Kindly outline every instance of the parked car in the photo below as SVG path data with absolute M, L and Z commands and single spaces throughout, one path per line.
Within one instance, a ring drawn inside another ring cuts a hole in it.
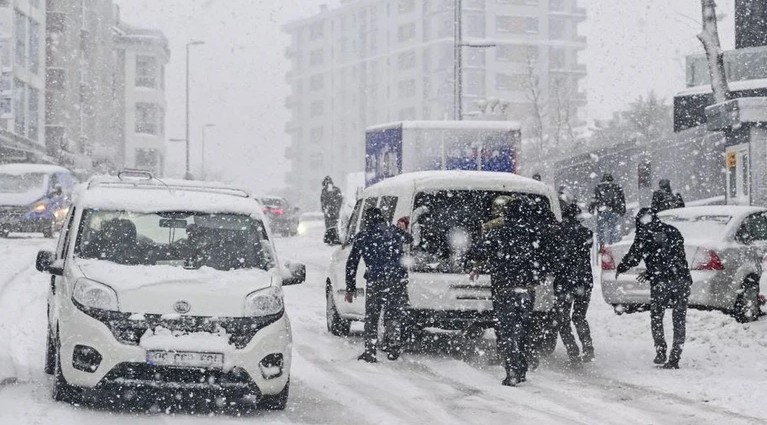
M 46 238 L 52 238 L 60 228 L 69 208 L 70 196 L 76 183 L 76 178 L 68 169 L 57 166 L 41 164 L 9 164 L 0 166 L 0 237 L 7 237 L 10 232 L 36 233 L 43 233 Z
M 325 226 L 324 214 L 321 212 L 310 212 L 301 214 L 298 221 L 297 232 L 300 235 L 319 235 L 320 237 L 324 234 Z
M 668 210 L 658 214 L 662 221 L 675 227 L 681 232 L 685 240 L 685 250 L 693 281 L 689 303 L 692 308 L 719 310 L 732 315 L 740 322 L 755 320 L 759 317 L 759 283 L 762 272 L 762 258 L 767 251 L 767 208 L 740 206 L 702 206 Z M 644 270 L 644 263 L 615 279 L 615 267 L 627 253 L 633 241 L 633 234 L 614 244 L 605 247 L 601 255 L 602 279 L 602 289 L 604 300 L 615 308 L 617 313 L 648 309 L 650 301 L 649 283 L 636 282 L 636 276 Z
M 48 324 L 45 372 L 53 375 L 52 398 L 70 402 L 112 395 L 120 398 L 130 391 L 210 391 L 233 400 L 248 400 L 265 409 L 284 409 L 288 399 L 291 361 L 291 328 L 283 303 L 282 286 L 303 283 L 306 268 L 299 264 L 281 267 L 258 203 L 242 191 L 195 182 L 159 182 L 146 173 L 132 173 L 118 177 L 94 178 L 77 189 L 55 252 L 41 251 L 37 258 L 37 269 L 54 276 L 48 298 Z
M 295 236 L 298 232 L 298 209 L 291 206 L 285 198 L 277 197 L 262 197 L 260 200 L 263 206 L 263 211 L 266 217 L 272 232 L 282 236 Z
M 410 250 L 413 261 L 409 268 L 409 296 L 407 336 L 412 337 L 425 327 L 467 331 L 474 334 L 494 326 L 489 275 L 482 275 L 475 282 L 469 279 L 465 260 L 473 243 L 480 243 L 481 223 L 491 220 L 491 207 L 494 200 L 503 194 L 528 197 L 551 209 L 560 220 L 559 204 L 552 188 L 540 182 L 508 173 L 472 171 L 427 171 L 404 174 L 387 179 L 366 189 L 356 204 L 348 224 L 346 242 L 333 252 L 326 283 L 327 330 L 336 335 L 348 335 L 351 321 L 365 321 L 365 295 L 364 268 L 360 267 L 357 276 L 358 295 L 351 304 L 344 301 L 345 287 L 345 265 L 351 249 L 349 242 L 359 230 L 365 210 L 376 206 L 382 209 L 388 222 L 393 223 L 404 217 L 408 217 L 415 240 Z M 551 351 L 556 343 L 557 332 L 553 332 L 554 304 L 552 281 L 536 288 L 535 322 L 546 351 Z M 435 243 L 421 243 L 427 239 L 442 242 L 437 250 L 431 250 Z M 450 243 L 461 240 L 467 243 Z

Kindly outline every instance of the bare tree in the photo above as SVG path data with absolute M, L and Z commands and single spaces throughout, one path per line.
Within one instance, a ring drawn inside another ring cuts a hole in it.
M 729 89 L 726 77 L 724 65 L 723 54 L 720 43 L 717 26 L 716 7 L 715 0 L 701 0 L 702 9 L 703 27 L 702 32 L 696 36 L 703 45 L 708 59 L 709 71 L 711 78 L 711 84 L 715 103 L 721 103 L 729 100 Z
M 541 164 L 546 155 L 544 151 L 546 146 L 544 120 L 546 114 L 545 107 L 542 98 L 542 94 L 540 86 L 540 80 L 536 71 L 536 66 L 537 62 L 528 51 L 526 55 L 527 87 L 528 92 L 527 94 L 528 100 L 533 104 L 532 117 L 531 139 L 537 145 L 535 149 L 538 164 Z

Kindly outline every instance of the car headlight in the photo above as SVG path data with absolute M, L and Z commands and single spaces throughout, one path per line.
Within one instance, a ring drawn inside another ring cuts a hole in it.
M 246 297 L 244 307 L 244 316 L 266 316 L 278 314 L 283 311 L 284 307 L 283 298 L 283 294 L 281 288 L 277 286 L 270 286 L 270 287 L 251 293 Z
M 72 297 L 75 301 L 85 307 L 104 310 L 117 311 L 119 310 L 117 294 L 113 289 L 106 285 L 88 279 L 82 278 L 76 281 Z
M 43 202 L 39 202 L 35 204 L 34 204 L 32 208 L 32 211 L 36 213 L 42 213 L 46 211 L 47 207 L 47 203 Z
M 297 232 L 302 235 L 306 233 L 307 233 L 308 230 L 306 225 L 303 223 L 299 223 L 297 227 Z

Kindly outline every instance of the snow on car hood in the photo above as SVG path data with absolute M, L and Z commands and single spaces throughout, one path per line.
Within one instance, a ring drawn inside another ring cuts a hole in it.
M 0 193 L 0 206 L 28 206 L 44 197 L 45 193 L 44 189 L 39 189 L 20 193 Z
M 252 292 L 271 286 L 273 278 L 279 272 L 276 268 L 272 270 L 250 269 L 223 271 L 207 267 L 192 270 L 179 267 L 164 265 L 143 266 L 121 265 L 107 261 L 90 259 L 77 259 L 76 263 L 84 277 L 108 285 L 116 291 L 120 310 L 124 312 L 156 314 L 178 314 L 174 307 L 177 302 L 182 301 L 187 302 L 191 309 L 185 314 L 200 316 L 242 317 L 245 297 Z

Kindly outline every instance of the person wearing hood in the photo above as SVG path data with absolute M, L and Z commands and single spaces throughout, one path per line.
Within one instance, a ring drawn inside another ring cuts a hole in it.
M 346 264 L 346 291 L 345 300 L 351 304 L 356 292 L 356 277 L 360 259 L 364 259 L 367 268 L 365 272 L 366 288 L 364 333 L 365 337 L 365 352 L 357 358 L 370 363 L 376 363 L 376 347 L 379 319 L 382 309 L 384 314 L 385 333 L 384 338 L 387 342 L 389 360 L 396 360 L 401 352 L 402 323 L 408 303 L 407 286 L 408 273 L 404 263 L 405 245 L 412 243 L 412 236 L 405 231 L 406 221 L 400 220 L 396 226 L 387 223 L 380 208 L 370 208 L 364 213 L 362 230 L 355 236 L 352 242 L 351 251 Z
M 625 194 L 621 186 L 614 182 L 613 176 L 609 173 L 604 173 L 601 182 L 595 187 L 595 197 L 589 208 L 589 211 L 597 214 L 597 228 L 600 247 L 614 243 L 620 240 L 621 236 L 619 225 L 620 218 L 625 214 L 626 210 Z
M 321 207 L 323 212 L 325 223 L 325 228 L 324 243 L 334 245 L 341 243 L 338 234 L 338 225 L 341 209 L 343 202 L 343 197 L 339 188 L 334 185 L 331 177 L 328 176 L 323 179 L 322 185 L 321 202 Z
M 682 197 L 679 193 L 673 193 L 669 179 L 661 179 L 659 182 L 659 189 L 653 192 L 652 202 L 651 207 L 656 213 L 670 209 L 679 208 L 684 208 L 685 204 Z
M 591 266 L 590 253 L 594 234 L 580 222 L 579 217 L 581 211 L 576 202 L 563 203 L 563 221 L 558 225 L 557 238 L 557 262 L 554 285 L 557 302 L 557 310 L 559 314 L 559 332 L 572 365 L 578 365 L 581 361 L 590 363 L 594 358 L 594 350 L 589 326 L 586 317 L 593 287 L 593 275 Z M 572 331 L 573 323 L 582 345 L 582 355 Z
M 676 228 L 661 221 L 651 208 L 641 208 L 637 216 L 636 223 L 636 234 L 633 244 L 616 269 L 616 280 L 619 274 L 624 273 L 644 261 L 647 270 L 636 278 L 641 282 L 648 281 L 650 285 L 650 301 L 651 327 L 656 353 L 654 363 L 660 365 L 667 369 L 678 369 L 686 334 L 686 315 L 692 280 L 684 248 L 684 238 Z M 667 307 L 673 308 L 672 318 L 673 328 L 673 347 L 667 358 L 667 344 L 664 336 L 663 319 Z

